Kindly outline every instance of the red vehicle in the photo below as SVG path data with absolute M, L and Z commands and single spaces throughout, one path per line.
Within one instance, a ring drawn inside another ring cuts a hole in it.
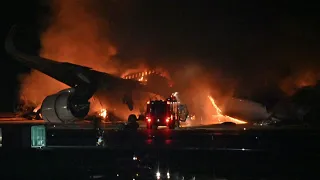
M 158 126 L 166 126 L 170 128 L 170 129 L 174 129 L 175 127 L 179 127 L 180 123 L 179 124 L 179 119 L 177 118 L 177 114 L 173 107 L 173 103 L 170 101 L 154 100 L 156 101 L 150 101 L 147 103 L 146 118 L 147 128 L 150 129 L 157 129 Z

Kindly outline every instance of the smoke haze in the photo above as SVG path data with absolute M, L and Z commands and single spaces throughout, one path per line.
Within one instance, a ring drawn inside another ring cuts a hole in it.
M 87 0 L 74 1 L 52 0 L 50 4 L 52 17 L 50 19 L 49 25 L 41 35 L 41 47 L 40 56 L 62 62 L 68 62 L 85 66 L 90 67 L 96 70 L 114 74 L 118 73 L 116 66 L 116 62 L 112 61 L 112 56 L 116 55 L 117 51 L 115 47 L 110 42 L 108 38 L 108 23 L 101 18 L 95 13 L 98 6 L 94 1 L 85 1 Z M 67 86 L 37 71 L 33 71 L 22 79 L 21 94 L 30 101 L 37 104 L 41 103 L 44 98 L 49 95 L 57 92 L 63 89 L 67 88 Z
M 178 3 L 167 0 L 161 1 L 133 0 L 109 1 L 99 1 L 81 0 L 75 1 L 53 0 L 49 2 L 52 12 L 48 26 L 41 35 L 42 48 L 40 55 L 58 61 L 65 61 L 90 67 L 97 70 L 118 75 L 147 68 L 162 68 L 168 71 L 172 79 L 181 89 L 185 89 L 185 97 L 202 92 L 209 92 L 215 97 L 230 96 L 234 94 L 252 94 L 261 89 L 278 88 L 288 94 L 292 94 L 297 87 L 313 84 L 319 77 L 319 55 L 316 50 L 319 45 L 319 38 L 313 34 L 318 30 L 314 27 L 317 17 L 310 18 L 308 13 L 304 14 L 308 18 L 308 25 L 304 25 L 295 15 L 284 15 L 282 5 L 276 7 L 267 4 L 247 6 L 243 3 L 236 3 L 232 6 L 215 3 L 209 3 L 188 1 Z M 21 93 L 32 101 L 38 102 L 46 96 L 66 87 L 60 83 L 38 72 L 34 71 L 23 79 Z M 283 6 L 289 9 L 292 6 Z M 302 5 L 298 8 L 305 9 Z M 272 12 L 269 8 L 274 7 Z

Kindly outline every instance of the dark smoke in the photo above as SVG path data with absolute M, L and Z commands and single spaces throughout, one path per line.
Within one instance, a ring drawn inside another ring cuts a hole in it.
M 238 2 L 231 5 L 227 3 L 184 1 L 179 3 L 168 0 L 158 1 L 136 0 L 93 1 L 87 0 L 73 1 L 53 0 L 49 2 L 52 11 L 48 26 L 42 35 L 42 48 L 41 55 L 52 58 L 58 61 L 66 61 L 88 66 L 103 71 L 117 74 L 143 66 L 153 68 L 161 67 L 168 70 L 174 81 L 179 84 L 180 89 L 186 89 L 186 94 L 190 91 L 200 92 L 202 88 L 206 89 L 216 97 L 232 95 L 264 101 L 266 94 L 273 94 L 267 92 L 276 91 L 280 93 L 291 94 L 296 88 L 314 83 L 319 76 L 320 65 L 318 59 L 319 38 L 316 26 L 317 18 L 311 16 L 313 11 L 299 5 L 299 9 L 309 13 L 304 13 L 304 18 L 299 18 L 295 11 L 294 2 L 290 5 L 274 5 L 251 3 L 249 7 L 244 3 Z M 57 83 L 48 79 L 45 81 L 57 87 Z M 40 84 L 35 83 L 35 88 Z M 28 84 L 29 89 L 33 85 Z M 306 18 L 308 23 L 304 23 Z
M 269 91 L 278 94 L 284 93 L 289 95 L 299 87 L 298 79 L 308 76 L 308 85 L 316 81 L 309 78 L 319 79 L 317 73 L 320 69 L 319 52 L 318 54 L 319 41 L 316 10 L 311 7 L 293 3 L 288 4 L 282 3 L 276 4 L 260 2 L 250 2 L 249 4 L 238 2 L 232 4 L 207 1 L 193 2 L 195 1 L 173 2 L 168 0 L 160 1 L 153 1 L 141 0 L 136 2 L 131 7 L 126 9 L 128 13 L 119 13 L 108 17 L 117 19 L 113 25 L 114 29 L 112 35 L 123 64 L 134 64 L 133 59 L 144 59 L 144 63 L 150 66 L 162 66 L 168 69 L 172 74 L 183 69 L 190 64 L 196 64 L 202 68 L 203 75 L 220 82 L 218 88 L 216 83 L 209 83 L 212 88 L 230 89 L 230 82 L 234 87 L 235 94 L 248 98 L 261 99 L 263 95 Z M 218 70 L 219 76 L 214 75 Z M 122 7 L 120 2 L 117 7 Z

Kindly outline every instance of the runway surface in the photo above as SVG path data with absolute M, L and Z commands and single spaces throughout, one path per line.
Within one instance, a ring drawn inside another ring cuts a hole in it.
M 0 149 L 1 160 L 3 167 L 4 173 L 11 176 L 17 174 L 23 179 L 30 177 L 34 178 L 35 169 L 38 177 L 49 177 L 67 174 L 74 176 L 78 175 L 80 179 L 86 176 L 88 172 L 100 175 L 107 172 L 119 172 L 115 166 L 125 158 L 132 162 L 132 155 L 143 158 L 147 157 L 147 161 L 159 163 L 179 173 L 190 172 L 201 174 L 211 174 L 213 169 L 221 177 L 230 175 L 230 171 L 234 174 L 242 176 L 262 175 L 267 176 L 280 174 L 280 177 L 289 177 L 284 168 L 285 166 L 292 177 L 298 177 L 291 172 L 298 172 L 302 177 L 311 176 L 317 172 L 314 164 L 318 162 L 320 149 L 319 142 L 320 134 L 318 129 L 295 127 L 256 127 L 248 125 L 225 126 L 221 125 L 200 125 L 187 127 L 185 123 L 180 129 L 172 130 L 161 126 L 158 130 L 147 130 L 143 122 L 139 122 L 140 126 L 139 130 L 118 130 L 122 123 L 113 123 L 107 122 L 102 124 L 105 130 L 103 137 L 105 142 L 105 147 L 96 147 L 97 134 L 90 121 L 80 121 L 71 125 L 46 125 L 46 146 L 40 150 L 31 148 L 31 127 L 35 125 L 45 125 L 44 120 L 30 120 L 8 116 L 0 118 L 0 141 L 3 145 Z M 124 165 L 130 165 L 128 160 L 118 166 L 127 169 L 133 169 Z M 111 179 L 112 175 L 116 178 L 116 174 L 108 174 L 106 179 Z M 18 163 L 21 168 L 16 168 Z M 30 162 L 36 165 L 30 166 Z M 96 171 L 88 171 L 93 169 Z
M 13 117 L 15 116 L 8 114 L 10 115 L 5 116 L 2 114 L 0 114 L 0 127 L 2 123 L 3 124 L 37 124 L 42 125 L 40 124 L 45 124 L 50 125 L 43 120 L 29 120 L 25 118 L 19 117 Z M 58 124 L 54 127 L 64 129 L 68 128 L 73 129 L 77 128 L 84 129 L 92 129 L 93 125 L 92 121 L 84 120 L 80 120 L 73 123 L 67 124 Z M 221 128 L 221 126 L 222 125 L 216 124 L 207 125 L 201 124 L 197 124 L 193 122 L 192 123 L 188 122 L 181 122 L 181 126 L 180 126 L 179 130 L 185 129 L 189 129 L 194 127 L 201 128 Z M 101 122 L 101 127 L 104 129 L 110 129 L 119 127 L 119 126 L 124 124 L 127 122 Z M 138 121 L 139 125 L 139 128 L 145 129 L 147 124 L 143 121 Z M 236 125 L 238 126 L 234 126 L 234 128 L 244 127 L 248 127 L 248 125 Z M 161 126 L 157 128 L 160 129 L 164 129 L 167 127 Z M 223 126 L 222 128 L 224 128 L 227 126 Z
M 319 130 L 319 127 L 307 126 L 303 127 L 299 125 L 275 126 L 254 126 L 250 124 L 227 125 L 219 124 L 201 124 L 186 122 L 182 122 L 180 127 L 174 130 L 202 130 L 200 129 L 209 130 L 221 131 L 250 130 L 279 130 L 294 129 Z M 3 114 L 0 114 L 0 127 L 3 125 L 41 125 L 45 125 L 49 128 L 62 129 L 93 129 L 94 127 L 92 121 L 85 120 L 81 120 L 70 124 L 57 124 L 55 125 L 47 123 L 43 120 L 29 120 L 24 118 L 18 117 L 13 117 L 9 115 L 5 118 Z M 122 128 L 127 122 L 102 122 L 100 126 L 102 129 L 109 130 Z M 142 121 L 138 121 L 140 130 L 146 129 L 146 123 Z M 158 129 L 167 129 L 167 127 L 163 126 L 159 126 Z

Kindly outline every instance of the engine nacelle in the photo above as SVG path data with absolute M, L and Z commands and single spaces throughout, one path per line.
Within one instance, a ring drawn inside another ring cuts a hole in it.
M 74 96 L 75 92 L 75 89 L 71 88 L 69 89 L 63 90 L 55 94 L 46 97 L 43 102 L 41 108 L 41 113 L 43 118 L 46 122 L 55 123 L 67 123 L 72 122 L 81 118 L 84 118 L 88 113 L 90 108 L 90 104 L 87 99 L 82 99 L 78 97 Z

